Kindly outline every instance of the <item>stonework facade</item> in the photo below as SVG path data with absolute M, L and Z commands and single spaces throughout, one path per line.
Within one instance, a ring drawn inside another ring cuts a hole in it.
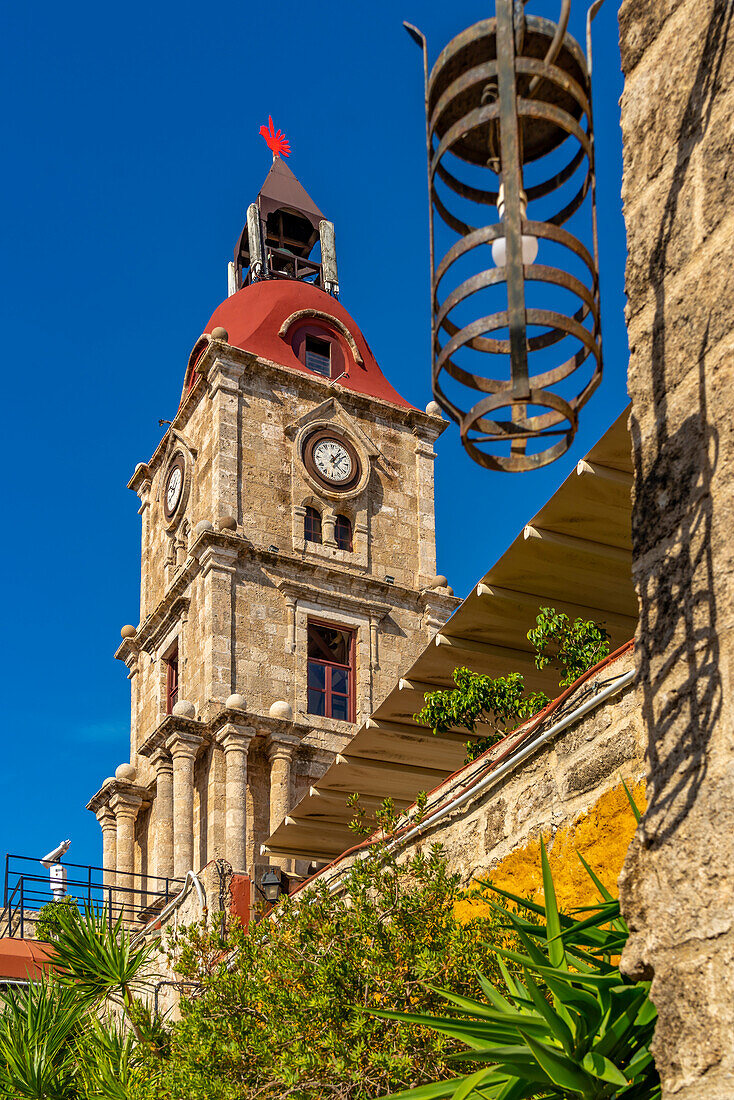
M 620 884 L 621 908 L 633 932 L 621 964 L 631 974 L 652 978 L 651 995 L 659 1014 L 653 1049 L 666 1097 L 715 1099 L 734 1096 L 734 863 L 732 859 L 734 798 L 732 676 L 734 649 L 732 626 L 734 432 L 731 413 L 734 402 L 732 355 L 734 143 L 734 8 L 729 0 L 623 0 L 620 17 L 623 72 L 624 205 L 628 239 L 627 274 L 631 427 L 635 466 L 633 521 L 634 578 L 640 605 L 636 658 L 648 767 L 648 808 L 631 848 Z
M 237 871 L 263 869 L 260 845 L 339 750 L 458 603 L 436 571 L 433 487 L 434 444 L 445 425 L 436 408 L 415 410 L 389 387 L 354 321 L 332 295 L 298 279 L 281 278 L 248 284 L 222 305 L 193 351 L 178 413 L 149 462 L 138 465 L 129 485 L 139 496 L 142 528 L 140 625 L 125 628 L 117 657 L 126 664 L 131 685 L 131 757 L 90 801 L 103 829 L 104 863 L 119 888 L 144 875 L 179 878 L 221 856 Z M 350 647 L 349 719 L 320 712 L 309 694 L 311 629 L 314 623 L 342 632 Z M 291 330 L 305 319 L 332 341 L 333 355 L 349 365 L 341 382 L 309 369 L 296 359 Z M 307 462 L 306 448 L 316 432 L 347 449 L 354 469 L 349 483 L 332 485 Z M 233 334 L 239 322 L 259 325 L 252 339 L 231 335 L 217 322 L 222 310 Z M 318 538 L 306 525 L 316 515 Z

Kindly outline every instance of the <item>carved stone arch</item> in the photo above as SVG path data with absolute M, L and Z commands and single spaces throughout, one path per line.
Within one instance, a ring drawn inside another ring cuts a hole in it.
M 338 331 L 345 339 L 351 351 L 356 365 L 362 367 L 364 366 L 364 361 L 353 335 L 342 321 L 323 311 L 312 308 L 307 308 L 295 312 L 288 317 L 281 326 L 278 335 L 285 340 L 291 327 L 297 322 L 310 319 L 319 320 Z

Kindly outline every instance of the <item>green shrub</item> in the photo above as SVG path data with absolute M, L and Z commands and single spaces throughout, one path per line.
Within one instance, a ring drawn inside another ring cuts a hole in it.
M 58 937 L 58 935 L 67 916 L 74 921 L 79 915 L 76 901 L 70 897 L 66 897 L 61 900 L 49 902 L 40 909 L 34 932 L 34 939 L 48 943 L 54 943 Z
M 467 760 L 475 759 L 514 728 L 543 709 L 551 700 L 542 692 L 526 693 L 524 678 L 521 673 L 511 673 L 504 677 L 491 678 L 462 667 L 454 671 L 455 689 L 425 693 L 425 706 L 413 717 L 418 723 L 431 727 L 436 734 L 458 726 L 474 732 L 479 721 L 490 726 L 493 731 L 489 736 L 467 743 Z M 610 637 L 604 626 L 577 618 L 572 624 L 567 615 L 550 608 L 540 608 L 535 627 L 528 630 L 527 637 L 535 649 L 535 665 L 540 670 L 551 664 L 559 670 L 559 688 L 570 686 L 580 675 L 609 654 Z
M 196 994 L 182 1000 L 182 1018 L 170 1030 L 171 1057 L 159 1062 L 153 1058 L 131 1096 L 138 1100 L 187 1097 L 271 1100 L 292 1097 L 302 1100 L 359 1100 L 449 1074 L 448 1056 L 457 1046 L 455 1040 L 427 1028 L 407 1031 L 395 1022 L 377 1019 L 369 1010 L 398 1005 L 404 1010 L 432 1011 L 441 1001 L 431 988 L 435 982 L 467 996 L 475 989 L 478 967 L 501 983 L 501 972 L 490 947 L 498 922 L 493 915 L 463 926 L 454 917 L 454 906 L 462 894 L 439 849 L 399 864 L 382 844 L 355 862 L 337 895 L 321 882 L 282 902 L 270 918 L 245 931 L 232 928 L 224 939 L 195 927 L 183 932 L 175 945 L 176 970 L 183 980 L 199 983 Z

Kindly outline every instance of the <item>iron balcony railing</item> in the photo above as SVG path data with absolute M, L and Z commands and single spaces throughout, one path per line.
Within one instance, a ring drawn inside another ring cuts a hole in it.
M 183 880 L 179 879 L 116 871 L 105 868 L 62 862 L 67 871 L 66 896 L 81 909 L 86 907 L 100 914 L 104 913 L 111 926 L 121 914 L 125 925 L 137 926 L 151 917 L 177 895 L 183 886 Z M 55 899 L 51 889 L 48 870 L 41 867 L 39 859 L 23 856 L 7 854 L 5 864 L 3 909 L 0 915 L 0 936 L 25 938 L 25 932 L 35 926 L 37 912 Z
M 291 278 L 312 283 L 317 286 L 323 287 L 323 273 L 321 263 L 297 256 L 289 250 L 266 244 L 265 249 L 267 260 L 267 278 Z M 252 269 L 248 268 L 246 274 L 243 274 L 243 286 L 249 285 L 252 281 Z

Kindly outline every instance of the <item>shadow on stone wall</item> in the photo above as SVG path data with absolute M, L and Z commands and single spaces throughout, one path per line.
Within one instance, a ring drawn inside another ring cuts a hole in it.
M 733 15 L 731 0 L 717 0 L 713 7 L 700 60 L 677 135 L 677 158 L 657 238 L 650 256 L 647 277 L 655 296 L 650 368 L 653 408 L 640 410 L 648 429 L 645 436 L 635 408 L 631 420 L 635 473 L 633 540 L 636 585 L 641 609 L 636 653 L 648 740 L 650 785 L 648 810 L 643 821 L 642 843 L 656 849 L 672 836 L 689 813 L 706 774 L 708 744 L 720 714 L 722 702 L 713 557 L 711 481 L 718 461 L 718 433 L 708 416 L 705 363 L 710 337 L 708 321 L 698 344 L 698 384 L 685 387 L 692 405 L 683 422 L 670 408 L 674 386 L 689 373 L 680 368 L 686 348 L 666 346 L 675 340 L 666 331 L 666 279 L 670 279 L 670 248 L 680 247 L 679 199 L 689 173 L 692 151 L 705 138 L 720 82 L 724 50 Z

